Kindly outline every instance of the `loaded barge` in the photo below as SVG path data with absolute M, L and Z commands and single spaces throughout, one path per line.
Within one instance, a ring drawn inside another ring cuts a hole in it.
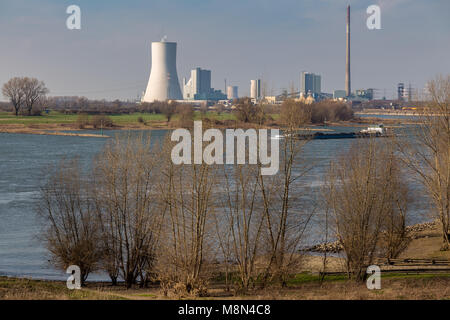
M 383 125 L 377 125 L 360 131 L 354 132 L 330 133 L 317 132 L 313 133 L 299 133 L 295 134 L 295 138 L 302 140 L 318 139 L 346 139 L 359 138 L 382 137 L 386 137 L 388 136 Z

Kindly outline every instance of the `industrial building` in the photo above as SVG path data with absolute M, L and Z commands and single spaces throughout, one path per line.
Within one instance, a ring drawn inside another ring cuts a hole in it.
M 191 71 L 191 76 L 189 80 L 183 79 L 183 96 L 184 100 L 215 100 L 215 101 L 228 99 L 226 98 L 228 97 L 219 90 L 214 90 L 214 88 L 211 88 L 211 71 L 202 69 L 198 67 Z
M 410 102 L 412 99 L 412 94 L 413 90 L 411 86 L 411 84 L 409 84 L 408 88 L 405 88 L 405 87 L 404 83 L 398 83 L 397 88 L 397 99 L 400 101 L 406 101 Z
M 178 100 L 182 99 L 182 96 L 178 79 L 176 64 L 176 54 L 177 44 L 174 42 L 167 42 L 163 40 L 159 42 L 152 42 L 151 49 L 152 59 L 151 70 L 148 85 L 142 99 L 143 102 L 149 102 L 171 100 Z
M 404 83 L 398 83 L 397 88 L 397 98 L 399 101 L 403 101 L 404 93 Z
M 238 99 L 238 87 L 236 86 L 228 86 L 227 89 L 227 99 L 230 100 Z
M 342 99 L 346 97 L 346 91 L 344 90 L 334 90 L 333 94 L 333 98 L 336 99 Z
M 255 80 L 251 80 L 250 91 L 250 97 L 253 99 L 259 100 L 262 98 L 261 93 L 261 80 L 259 79 Z
M 301 75 L 301 89 L 300 93 L 304 96 L 311 95 L 319 95 L 321 92 L 321 76 L 313 73 L 303 71 Z
M 374 94 L 374 89 L 370 88 L 368 89 L 360 89 L 356 90 L 356 95 L 357 97 L 369 100 L 373 100 Z

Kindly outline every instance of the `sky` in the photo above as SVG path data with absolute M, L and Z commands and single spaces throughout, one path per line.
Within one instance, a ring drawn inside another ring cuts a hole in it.
M 410 83 L 413 88 L 423 88 L 425 83 L 437 75 L 450 73 L 450 0 L 199 0 L 124 0 L 0 0 L 0 86 L 13 76 L 32 76 L 44 81 L 49 89 L 51 96 L 67 95 L 85 96 L 92 99 L 134 99 L 146 89 L 151 67 L 151 41 L 160 41 L 163 36 L 178 43 L 177 66 L 179 81 L 189 77 L 190 70 L 196 67 L 212 70 L 212 86 L 224 91 L 224 78 L 231 85 L 239 86 L 239 96 L 249 95 L 251 79 L 260 78 L 266 85 L 267 94 L 280 94 L 282 89 L 300 88 L 300 73 L 304 70 L 322 75 L 322 91 L 331 93 L 336 89 L 344 89 L 345 69 L 345 21 L 347 4 L 351 4 L 352 44 L 352 89 L 376 88 L 380 98 L 385 92 L 388 99 L 392 98 L 398 82 Z M 369 30 L 366 25 L 368 5 L 377 4 L 381 9 L 381 30 Z M 81 30 L 68 30 L 66 7 L 74 4 L 81 8 Z

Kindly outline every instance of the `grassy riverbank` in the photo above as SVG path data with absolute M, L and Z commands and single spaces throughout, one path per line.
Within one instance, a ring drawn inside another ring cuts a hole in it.
M 223 279 L 217 278 L 208 285 L 208 295 L 197 299 L 403 299 L 450 299 L 450 268 L 448 273 L 410 273 L 398 272 L 382 273 L 382 289 L 373 291 L 367 289 L 364 283 L 356 283 L 347 279 L 344 274 L 326 276 L 322 283 L 319 278 L 318 271 L 322 270 L 322 258 L 318 256 L 306 256 L 301 270 L 289 280 L 286 288 L 272 287 L 268 290 L 255 289 L 246 296 L 235 295 L 231 292 L 226 290 Z M 48 281 L 0 277 L 0 299 L 45 299 L 66 300 L 70 299 L 97 300 L 119 300 L 123 299 L 136 300 L 176 299 L 192 297 L 170 295 L 165 297 L 156 284 L 146 288 L 138 288 L 126 289 L 122 283 L 114 287 L 107 283 L 89 282 L 80 290 L 67 290 L 65 281 Z M 441 241 L 438 230 L 424 230 L 416 233 L 414 238 L 400 258 L 437 258 L 450 259 L 450 251 L 439 251 Z M 330 257 L 327 262 L 327 271 L 338 272 L 344 270 L 344 262 L 342 258 Z
M 359 284 L 348 280 L 343 276 L 337 276 L 327 279 L 321 283 L 318 277 L 307 274 L 299 274 L 289 283 L 287 288 L 270 288 L 270 290 L 256 290 L 245 296 L 236 296 L 225 290 L 223 285 L 211 285 L 208 290 L 208 296 L 196 299 L 268 299 L 272 300 L 283 299 L 335 299 L 344 300 L 377 299 L 396 299 L 400 300 L 411 299 L 450 299 L 450 274 L 407 275 L 401 274 L 389 274 L 382 277 L 382 290 L 368 290 L 364 283 Z M 0 277 L 0 300 L 15 300 L 19 299 L 34 300 L 148 300 L 191 298 L 192 297 L 164 296 L 157 286 L 143 289 L 136 288 L 126 289 L 122 284 L 114 287 L 107 284 L 97 283 L 91 283 L 79 290 L 68 290 L 64 282 L 60 281 L 45 281 Z
M 96 128 L 91 124 L 85 124 L 82 129 L 77 122 L 78 114 L 65 114 L 57 112 L 53 112 L 40 116 L 15 116 L 5 112 L 0 113 L 0 133 L 14 133 L 37 134 L 62 135 L 67 135 L 90 136 L 90 134 L 84 134 L 83 131 L 88 130 L 93 130 L 100 131 L 100 128 Z M 163 114 L 139 113 L 131 114 L 115 114 L 106 116 L 112 121 L 112 126 L 107 128 L 101 128 L 105 131 L 112 129 L 117 130 L 146 130 L 171 129 L 180 127 L 179 115 L 174 115 L 169 122 Z M 210 111 L 205 114 L 198 112 L 194 112 L 194 120 L 210 121 L 216 128 L 223 128 L 234 127 L 239 124 L 242 128 L 253 126 L 249 124 L 240 125 L 233 113 L 219 113 Z M 72 134 L 68 134 L 63 131 L 77 131 L 80 133 Z M 277 119 L 280 115 L 274 114 L 270 118 Z M 89 121 L 94 116 L 88 116 Z
M 0 112 L 0 133 L 17 133 L 47 135 L 72 135 L 90 137 L 96 137 L 100 134 L 82 133 L 86 130 L 93 130 L 100 131 L 100 128 L 94 128 L 92 124 L 85 124 L 82 129 L 77 122 L 78 114 L 65 114 L 51 111 L 50 113 L 39 116 L 15 116 L 10 113 L 4 112 Z M 111 129 L 118 130 L 145 130 L 172 129 L 180 127 L 179 115 L 174 115 L 169 122 L 163 114 L 139 113 L 134 113 L 130 114 L 119 114 L 107 115 L 112 122 L 112 127 L 102 128 L 106 132 Z M 235 114 L 231 112 L 225 112 L 219 113 L 212 111 L 203 114 L 197 110 L 194 114 L 194 120 L 202 120 L 209 123 L 216 128 L 249 128 L 257 126 L 251 123 L 245 123 L 238 121 Z M 376 124 L 382 122 L 388 127 L 394 127 L 400 125 L 410 123 L 405 120 L 400 119 L 356 118 L 351 121 L 332 122 L 327 122 L 327 126 L 348 126 Z M 267 123 L 264 127 L 271 128 L 280 128 L 279 118 L 280 114 L 269 114 Z M 317 130 L 325 131 L 330 130 L 321 125 L 316 125 Z M 313 126 L 310 130 L 315 130 Z M 71 130 L 71 134 L 66 132 Z M 88 117 L 90 120 L 93 116 Z
M 33 125 L 40 124 L 75 124 L 79 114 L 66 114 L 54 111 L 53 111 L 48 114 L 44 114 L 40 116 L 16 116 L 6 112 L 0 112 L 0 125 L 5 124 L 22 124 L 26 125 L 33 124 Z M 141 118 L 143 122 L 150 124 L 154 123 L 167 122 L 166 118 L 163 114 L 141 113 L 133 113 L 131 114 L 113 114 L 107 116 L 117 125 L 127 125 L 139 123 L 139 118 Z M 210 111 L 203 115 L 198 111 L 194 113 L 194 120 L 198 120 L 204 117 L 221 121 L 230 120 L 237 120 L 234 114 L 227 112 L 218 114 L 217 112 Z M 180 117 L 175 114 L 171 120 L 175 121 Z

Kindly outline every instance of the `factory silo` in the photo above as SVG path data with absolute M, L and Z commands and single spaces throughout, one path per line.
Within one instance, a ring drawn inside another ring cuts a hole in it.
M 260 99 L 261 97 L 261 80 L 259 79 L 255 80 L 251 80 L 250 95 L 251 98 L 254 99 Z
M 251 80 L 250 95 L 250 96 L 252 99 L 256 99 L 257 97 L 257 81 L 255 80 Z
M 178 79 L 176 64 L 176 54 L 177 44 L 174 42 L 168 42 L 162 41 L 160 42 L 152 42 L 151 50 L 152 52 L 152 61 L 150 77 L 144 97 L 141 101 L 145 102 L 149 102 L 171 100 L 182 100 L 182 95 Z

